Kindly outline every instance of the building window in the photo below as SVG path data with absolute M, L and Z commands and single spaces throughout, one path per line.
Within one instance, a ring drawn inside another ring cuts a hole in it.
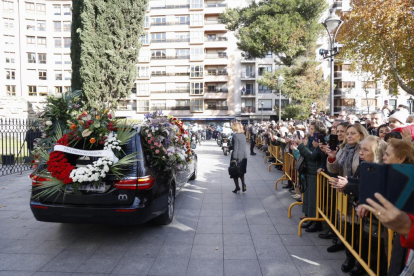
M 15 44 L 15 37 L 11 35 L 5 35 L 4 37 L 5 45 L 7 45 L 11 46 Z
M 272 56 L 272 52 L 270 51 L 268 51 L 265 55 L 266 58 L 271 58 Z
M 151 58 L 154 59 L 166 59 L 166 50 L 151 50 Z
M 60 54 L 54 54 L 54 58 L 55 64 L 62 64 L 62 55 Z
M 69 5 L 63 5 L 63 9 L 64 15 L 71 15 L 71 6 Z
M 35 46 L 35 37 L 33 36 L 27 36 L 27 45 L 30 46 Z
M 15 69 L 6 69 L 6 79 L 9 80 L 15 80 Z
M 64 88 L 64 92 L 67 93 L 67 92 L 71 92 L 72 90 L 71 86 L 65 86 Z
M 45 71 L 40 71 L 40 69 L 38 73 L 39 75 L 39 80 L 47 80 L 47 72 Z
M 46 53 L 38 53 L 38 58 L 39 64 L 46 64 Z
M 27 20 L 26 23 L 26 27 L 27 31 L 35 31 L 35 21 L 33 20 Z
M 10 1 L 3 1 L 3 9 L 4 13 L 14 13 L 14 3 Z
M 40 31 L 46 31 L 46 22 L 44 21 L 37 21 L 37 30 Z
M 54 21 L 54 31 L 57 32 L 61 32 L 62 28 L 61 30 L 61 25 L 62 25 L 61 21 Z
M 259 67 L 258 70 L 258 74 L 259 76 L 263 76 L 265 73 L 266 72 L 272 72 L 272 65 L 263 65 Z
M 34 53 L 27 53 L 28 57 L 28 63 L 36 63 L 36 54 Z
M 149 66 L 139 66 L 138 69 L 138 78 L 149 78 L 150 74 L 150 70 Z
M 4 27 L 6 30 L 13 31 L 14 29 L 14 19 L 8 18 L 4 18 Z
M 62 39 L 60 38 L 54 38 L 54 47 L 57 48 L 62 48 Z
M 149 88 L 149 83 L 137 83 L 136 88 L 137 86 L 137 96 L 148 96 L 150 95 Z
M 55 88 L 55 94 L 56 94 L 62 93 L 62 86 L 57 86 L 53 87 Z
M 190 34 L 190 43 L 203 43 L 204 41 L 204 32 L 202 31 L 191 31 Z
M 5 63 L 15 63 L 15 53 L 13 52 L 5 52 Z
M 204 93 L 204 83 L 200 82 L 201 83 L 191 83 L 190 86 L 190 95 L 203 95 Z
M 44 15 L 46 14 L 46 5 L 44 4 L 37 4 L 36 6 L 37 14 Z
M 6 85 L 6 95 L 9 96 L 16 96 L 16 85 Z
M 377 83 L 372 81 L 365 81 L 363 82 L 362 83 L 362 88 L 365 89 L 377 89 Z
M 204 104 L 204 100 L 202 99 L 192 99 L 191 102 L 191 112 L 203 112 Z
M 65 21 L 63 24 L 64 32 L 70 32 L 71 30 L 71 22 L 69 21 Z
M 149 112 L 149 100 L 137 100 L 137 112 Z
M 149 35 L 148 33 L 146 34 L 141 36 L 141 40 L 143 45 L 149 45 L 150 43 Z
M 33 3 L 25 3 L 26 13 L 29 13 L 34 14 L 35 12 L 35 4 Z
M 189 24 L 189 19 L 190 21 L 188 14 L 187 16 L 181 15 L 183 16 L 176 16 L 175 19 L 176 24 L 181 25 L 185 25 Z
M 339 82 L 340 88 L 349 89 L 355 88 L 355 82 L 352 82 L 348 81 L 346 82 L 340 82 L 340 84 Z
M 155 43 L 160 42 L 166 42 L 166 33 L 151 33 L 151 42 Z
M 190 105 L 190 100 L 176 100 L 176 106 L 185 107 L 189 107 Z
M 190 9 L 199 9 L 203 8 L 204 2 L 204 0 L 191 0 L 190 3 Z
M 64 80 L 71 80 L 71 71 L 69 70 L 65 70 L 64 73 Z
M 190 14 L 190 26 L 203 26 L 204 18 L 204 14 Z
M 54 15 L 61 15 L 61 5 L 53 5 L 54 13 Z
M 203 77 L 203 75 L 204 65 L 191 65 L 190 70 L 190 77 L 195 78 L 199 78 Z
M 71 44 L 71 38 L 64 38 L 64 48 L 70 48 Z
M 64 64 L 69 64 L 70 66 L 71 62 L 71 59 L 70 54 L 64 54 L 63 56 Z
M 151 25 L 154 26 L 161 26 L 166 25 L 166 18 L 164 17 L 152 17 L 151 20 Z
M 38 37 L 37 40 L 38 47 L 42 48 L 46 48 L 46 37 Z
M 57 70 L 53 71 L 55 72 L 55 80 L 62 80 L 62 71 Z
M 203 60 L 204 58 L 204 48 L 202 47 L 199 47 L 195 48 L 191 48 L 190 53 L 190 60 Z
M 28 96 L 37 96 L 37 91 L 36 86 L 30 86 L 29 84 L 28 89 Z
M 39 86 L 37 87 L 38 91 L 38 95 L 41 96 L 47 96 L 48 92 L 48 90 L 47 86 Z
M 272 111 L 273 107 L 272 109 L 272 100 L 262 100 L 258 102 L 259 107 L 258 110 L 260 111 L 264 110 L 262 111 Z M 261 104 L 262 102 L 263 104 L 263 105 Z

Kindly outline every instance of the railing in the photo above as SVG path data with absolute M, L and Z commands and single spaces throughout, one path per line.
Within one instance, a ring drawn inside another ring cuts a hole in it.
M 190 8 L 190 5 L 188 4 L 184 5 L 172 5 L 160 6 L 150 7 L 150 9 L 171 9 L 186 8 Z
M 168 93 L 190 93 L 190 89 L 171 89 L 169 90 L 165 91 Z
M 160 71 L 162 72 L 151 72 L 151 76 L 166 76 L 167 75 L 165 71 Z
M 246 90 L 244 93 L 243 90 L 241 90 L 242 96 L 250 96 L 255 95 L 255 91 L 252 89 L 246 89 Z
M 190 59 L 190 55 L 177 55 L 175 56 L 153 56 L 150 58 L 156 60 L 175 59 Z
M 224 41 L 228 41 L 228 38 L 226 37 L 216 37 L 214 38 L 205 38 L 206 43 L 207 42 L 211 42 Z
M 165 108 L 168 110 L 190 110 L 190 106 L 170 106 Z
M 204 23 L 206 25 L 213 25 L 222 24 L 221 20 L 205 20 Z
M 212 71 L 208 72 L 207 70 L 206 76 L 227 76 L 228 74 L 228 72 L 226 71 Z
M 174 39 L 151 39 L 151 43 L 164 43 L 181 42 L 189 42 L 190 40 L 190 38 L 178 38 Z
M 189 25 L 190 23 L 190 21 L 180 21 L 176 22 L 151 22 L 150 26 L 161 26 L 178 25 Z
M 267 94 L 272 93 L 272 90 L 270 89 L 259 89 L 258 92 L 260 94 Z
M 259 107 L 258 110 L 259 111 L 271 111 L 274 109 L 270 108 L 263 108 Z
M 243 72 L 241 74 L 241 78 L 247 78 L 245 79 L 255 78 L 255 73 L 251 72 L 253 73 L 249 73 Z
M 205 89 L 205 92 L 208 93 L 228 93 L 228 89 L 226 88 L 216 88 L 214 89 Z
M 206 3 L 208 4 L 205 4 L 206 9 L 207 8 L 222 7 L 227 7 L 228 5 L 224 3 L 210 3 L 212 4 Z
M 26 171 L 31 169 L 30 162 L 32 158 L 32 152 L 34 148 L 34 144 L 36 139 L 41 137 L 42 134 L 38 127 L 36 127 L 35 121 L 31 120 L 15 119 L 0 119 L 0 151 L 1 157 L 0 172 L 0 176 L 3 176 L 15 173 Z
M 205 57 L 205 59 L 226 59 L 228 58 L 226 54 L 206 54 Z
M 334 77 L 337 78 L 342 78 L 342 72 L 338 71 L 336 72 L 334 72 Z
M 206 110 L 228 110 L 228 106 L 210 106 L 212 107 L 207 107 Z
M 255 113 L 255 107 L 243 107 L 242 109 L 242 113 Z
M 166 105 L 158 105 L 156 106 L 151 106 L 150 110 L 166 110 Z

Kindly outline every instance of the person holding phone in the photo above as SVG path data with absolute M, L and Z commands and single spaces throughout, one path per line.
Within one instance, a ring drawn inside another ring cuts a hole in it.
M 330 149 L 326 151 L 328 155 L 327 164 L 327 170 L 333 174 L 338 174 L 338 178 L 333 178 L 330 182 L 335 188 L 339 181 L 344 181 L 348 177 L 352 177 L 356 172 L 360 163 L 360 142 L 368 136 L 368 132 L 362 125 L 358 124 L 352 125 L 351 124 L 346 127 L 346 135 L 342 143 L 338 152 Z M 340 269 L 345 272 L 350 272 L 355 266 L 356 262 L 355 258 L 349 250 L 345 247 L 346 259 Z M 338 187 L 337 190 L 342 192 L 343 188 Z M 352 234 L 350 230 L 346 234 Z M 348 229 L 352 229 L 350 224 Z M 351 202 L 348 206 L 352 206 Z

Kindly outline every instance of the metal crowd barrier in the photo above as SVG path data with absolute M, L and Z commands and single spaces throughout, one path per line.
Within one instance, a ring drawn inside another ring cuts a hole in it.
M 274 158 L 275 160 L 276 161 L 272 163 L 268 166 L 268 170 L 270 173 L 272 165 L 273 166 L 280 165 L 284 166 L 280 156 L 280 148 L 279 146 L 275 146 L 271 144 L 271 145 L 268 146 L 269 156 L 265 156 L 264 158 L 264 162 L 265 164 L 268 160 L 269 159 Z
M 363 219 L 358 217 L 354 207 L 349 204 L 347 195 L 337 191 L 329 183 L 330 176 L 322 172 L 317 177 L 317 193 L 316 201 L 317 211 L 315 217 L 309 217 L 301 220 L 298 226 L 298 235 L 301 236 L 302 224 L 308 221 L 324 221 L 328 224 L 345 246 L 346 246 L 369 275 L 374 276 L 385 275 L 390 263 L 394 232 L 382 226 L 380 222 L 370 213 Z M 296 161 L 291 153 L 284 153 L 284 175 L 276 181 L 275 186 L 276 191 L 278 182 L 283 183 L 284 180 L 292 181 L 295 187 L 299 182 L 300 175 L 295 169 L 295 165 Z M 279 147 L 275 146 L 269 146 L 269 151 L 272 157 L 281 162 L 278 158 Z M 301 202 L 295 202 L 290 205 L 288 211 L 288 217 L 291 218 L 291 211 L 292 207 L 304 204 Z

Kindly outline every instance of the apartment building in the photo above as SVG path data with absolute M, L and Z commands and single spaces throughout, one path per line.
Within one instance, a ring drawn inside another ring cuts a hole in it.
M 22 97 L 33 103 L 40 103 L 44 101 L 46 95 L 71 91 L 71 63 L 70 54 L 71 32 L 71 0 L 51 1 L 26 1 L 2 0 L 0 11 L 1 29 L 0 46 L 0 67 L 5 69 L 0 77 L 1 87 L 0 96 Z

